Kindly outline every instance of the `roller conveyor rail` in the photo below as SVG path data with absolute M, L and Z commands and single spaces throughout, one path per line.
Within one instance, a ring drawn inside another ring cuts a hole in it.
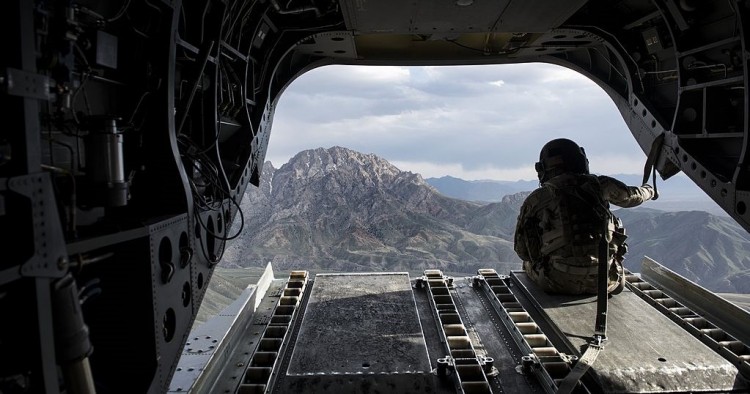
M 639 276 L 626 271 L 626 281 L 629 289 L 702 342 L 737 367 L 738 371 L 746 378 L 750 378 L 750 347 L 723 329 L 718 327 L 699 313 L 693 310 L 666 293 L 666 289 L 661 289 Z
M 281 352 L 286 348 L 291 336 L 290 332 L 308 281 L 308 271 L 292 271 L 287 282 L 283 288 L 279 299 L 274 309 L 267 326 L 262 335 L 256 351 L 253 356 L 242 378 L 238 393 L 247 394 L 258 394 L 270 392 L 274 385 L 274 378 L 278 375 L 281 358 Z
M 459 392 L 468 394 L 479 393 L 492 393 L 486 374 L 492 369 L 494 360 L 490 357 L 478 356 L 474 348 L 449 289 L 452 278 L 446 278 L 440 270 L 424 270 L 424 277 L 417 280 L 417 288 L 426 287 L 433 310 L 436 314 L 439 325 L 439 333 L 449 355 L 443 358 L 438 359 L 438 375 L 445 375 L 449 369 L 454 372 L 456 385 Z
M 534 373 L 547 393 L 556 393 L 559 384 L 571 370 L 571 362 L 576 360 L 576 356 L 570 356 L 560 353 L 554 346 L 512 292 L 507 283 L 508 277 L 504 275 L 498 275 L 494 269 L 479 269 L 477 277 L 474 278 L 474 284 L 483 288 L 491 303 L 500 316 L 502 321 L 521 350 L 526 356 L 522 356 L 522 367 L 524 371 Z
M 747 392 L 747 388 L 736 367 L 653 306 L 626 287 L 623 292 L 610 298 L 608 337 L 607 346 L 583 378 L 583 382 L 592 392 L 615 392 L 630 393 Z M 559 350 L 581 357 L 587 347 L 592 329 L 591 325 L 597 313 L 597 296 L 588 294 L 576 295 L 549 294 L 543 291 L 522 271 L 511 271 L 509 282 L 517 298 L 542 328 Z

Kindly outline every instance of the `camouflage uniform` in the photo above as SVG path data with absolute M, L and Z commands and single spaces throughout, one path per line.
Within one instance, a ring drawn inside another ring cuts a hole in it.
M 611 177 L 582 174 L 564 173 L 549 180 L 529 195 L 522 206 L 517 224 L 514 247 L 516 252 L 524 262 L 524 271 L 547 292 L 571 294 L 597 294 L 597 270 L 599 238 L 607 227 L 606 237 L 609 244 L 610 268 L 610 292 L 617 286 L 622 275 L 622 259 L 626 250 L 624 231 L 618 228 L 617 220 L 608 208 L 610 202 L 621 207 L 634 207 L 654 197 L 651 186 L 631 187 Z

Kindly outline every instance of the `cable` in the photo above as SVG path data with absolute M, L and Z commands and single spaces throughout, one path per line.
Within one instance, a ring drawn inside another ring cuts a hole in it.
M 285 34 L 292 32 L 318 32 L 318 30 L 337 27 L 345 23 L 342 21 L 326 25 L 305 28 L 299 27 L 295 27 L 283 30 L 268 52 L 267 51 L 269 58 L 274 53 L 278 45 L 282 40 Z M 264 82 L 266 74 L 269 70 L 270 66 L 268 63 L 264 63 L 260 73 L 260 78 L 257 79 Z M 257 94 L 262 89 L 259 85 L 253 92 Z M 258 24 L 253 36 L 257 36 L 260 24 Z M 282 59 L 290 53 L 290 51 L 282 55 L 281 59 Z M 275 64 L 278 64 L 282 61 L 280 61 Z
M 232 24 L 229 32 L 227 38 L 230 39 L 232 35 L 234 35 L 235 39 L 231 41 L 236 41 L 235 48 L 240 48 L 243 36 L 242 31 L 243 31 L 248 19 L 252 12 L 256 4 L 260 2 L 252 1 L 254 2 L 246 2 L 251 5 L 242 14 L 238 14 L 238 17 Z M 235 25 L 241 18 L 241 22 L 242 21 L 238 28 L 235 30 Z M 237 34 L 233 34 L 235 31 L 237 31 Z M 227 42 L 230 42 L 228 39 Z
M 107 19 L 107 23 L 111 23 L 119 19 L 125 14 L 131 3 L 131 0 L 126 0 L 123 5 L 115 16 L 109 19 Z
M 502 51 L 494 52 L 477 48 L 472 47 L 458 43 L 456 40 L 446 40 L 444 41 L 449 42 L 460 47 L 478 52 L 482 53 L 486 55 L 494 55 L 492 54 L 498 55 L 514 53 L 514 52 L 523 47 L 519 47 L 514 50 L 510 51 Z
M 160 13 L 161 14 L 162 14 L 162 10 L 158 7 L 154 5 L 147 0 L 143 0 L 145 1 L 143 2 L 151 8 L 154 9 Z M 183 6 L 182 8 L 184 8 Z
M 605 56 L 597 47 L 590 47 L 594 52 L 598 53 L 601 58 L 610 66 L 611 70 L 612 70 L 620 76 L 623 80 L 627 81 L 627 79 L 615 66 L 610 60 L 609 57 Z M 640 77 L 640 70 L 639 72 L 639 79 L 641 83 L 642 88 L 643 86 L 642 81 Z
M 53 139 L 52 132 L 52 123 L 48 115 L 48 119 L 46 119 L 47 127 L 47 136 L 49 144 L 48 148 L 49 150 L 50 164 L 55 167 L 53 150 L 52 143 Z M 47 114 L 51 114 L 51 106 L 50 102 L 47 102 Z M 71 151 L 71 163 L 73 159 Z
M 492 26 L 486 36 L 485 41 L 485 50 L 482 52 L 489 52 L 487 48 L 489 44 L 490 36 L 495 34 L 495 30 L 500 22 L 502 18 L 503 15 L 510 5 L 512 1 L 513 0 L 509 0 L 502 10 L 501 10 Z
M 151 92 L 149 91 L 145 91 L 141 96 L 139 100 L 132 113 L 127 122 L 127 124 L 132 124 L 135 116 L 144 100 L 146 96 L 148 96 Z
M 68 150 L 70 157 L 71 168 L 81 160 L 77 160 L 77 155 L 75 155 L 73 148 L 68 144 L 57 140 L 49 134 L 47 138 L 50 145 L 50 161 L 53 167 L 55 166 L 54 163 L 52 149 L 52 143 L 62 146 Z
M 181 131 L 195 95 L 203 77 L 203 73 L 209 57 L 214 46 L 215 42 L 212 40 L 205 44 L 202 52 L 203 56 L 193 86 L 180 116 L 180 120 L 177 124 L 176 134 L 180 134 Z
M 75 237 L 76 235 L 76 221 L 77 223 L 76 217 L 77 193 L 76 182 L 74 174 L 69 170 L 57 167 L 41 164 L 41 168 L 48 171 L 65 175 L 69 177 L 71 181 L 71 191 L 69 213 L 70 217 L 69 228 L 70 234 Z
M 641 88 L 641 92 L 645 92 L 645 88 L 640 71 L 640 67 L 639 65 L 628 51 L 626 47 L 621 43 L 617 37 L 603 29 L 597 26 L 587 25 L 573 25 L 569 28 L 583 29 L 585 32 L 585 29 L 595 30 L 599 32 L 599 36 L 603 34 L 608 36 L 620 47 L 620 52 L 615 52 L 613 53 L 623 55 L 632 62 L 635 67 L 635 73 L 638 77 Z
M 201 242 L 201 249 L 204 256 L 208 261 L 215 263 L 221 260 L 225 250 L 226 242 L 237 238 L 242 232 L 244 228 L 244 215 L 240 205 L 232 197 L 227 198 L 236 206 L 241 220 L 240 227 L 235 235 L 228 237 L 223 237 L 216 234 L 208 228 L 201 218 L 197 210 L 194 210 L 194 216 L 203 229 L 206 230 L 207 234 L 219 240 L 224 241 L 221 246 L 221 251 L 219 255 L 208 256 L 204 247 L 203 242 Z M 229 220 L 225 220 L 224 228 L 226 233 L 231 228 Z
M 243 2 L 239 10 L 235 13 L 236 17 L 234 17 L 232 23 L 224 26 L 228 26 L 225 32 L 224 31 L 225 42 L 229 43 L 230 40 L 228 40 L 234 30 L 234 27 L 239 19 L 244 16 L 243 12 L 246 5 L 249 3 L 251 3 L 251 9 L 255 2 L 246 1 L 248 2 Z M 233 14 L 227 12 L 227 17 L 229 17 Z
M 194 195 L 194 199 L 199 202 L 198 206 L 205 210 L 220 211 L 223 207 L 223 200 L 228 199 L 236 206 L 240 215 L 241 223 L 240 228 L 235 235 L 223 237 L 208 229 L 205 223 L 204 224 L 196 210 L 193 211 L 199 216 L 196 217 L 200 225 L 211 235 L 220 240 L 226 241 L 236 239 L 241 233 L 244 228 L 244 215 L 239 204 L 235 200 L 227 190 L 223 188 L 219 175 L 219 171 L 209 158 L 204 154 L 200 154 L 196 155 L 190 152 L 189 146 L 183 154 L 195 163 L 201 165 L 194 167 L 204 178 L 208 182 L 205 186 L 211 186 L 213 191 L 221 193 L 213 196 L 214 199 L 222 201 L 208 202 L 202 194 L 198 191 L 198 187 L 193 180 L 188 180 Z M 192 144 L 195 148 L 195 143 L 186 136 L 180 134 L 177 141 L 183 144 Z M 230 228 L 227 222 L 225 232 Z
M 79 301 L 81 305 L 85 304 L 88 300 L 101 294 L 102 290 L 100 286 L 100 278 L 93 278 L 84 284 L 79 291 Z
M 84 104 L 86 108 L 87 113 L 90 117 L 92 115 L 91 106 L 90 106 L 86 91 L 85 90 L 83 86 L 81 86 L 81 89 L 83 93 L 83 96 Z
M 207 227 L 200 218 L 200 215 L 196 213 L 199 224 L 206 230 L 208 234 L 219 240 L 226 241 L 230 241 L 236 239 L 241 234 L 244 229 L 244 215 L 239 204 L 232 198 L 228 196 L 228 198 L 237 208 L 238 212 L 240 216 L 240 227 L 237 232 L 233 235 L 225 237 L 219 235 L 208 229 Z M 225 231 L 226 231 L 232 228 L 227 224 L 229 223 L 224 223 Z
M 59 130 L 64 134 L 75 138 L 76 144 L 76 151 L 81 153 L 80 139 L 81 141 L 80 129 L 73 132 L 66 126 L 62 124 Z M 76 155 L 77 159 L 76 165 L 77 163 L 76 171 L 80 170 L 83 166 L 80 153 Z
M 459 43 L 454 40 L 445 40 L 445 41 L 455 45 L 462 48 L 467 49 L 485 54 L 490 54 L 489 52 L 485 52 L 484 50 L 468 46 L 464 45 Z
M 91 115 L 91 110 L 84 88 L 87 81 L 89 80 L 91 72 L 91 68 L 89 62 L 80 46 L 76 43 L 74 43 L 75 54 L 76 52 L 85 66 L 86 70 L 81 72 L 81 79 L 79 87 L 75 91 L 72 96 L 71 101 L 72 116 L 76 124 L 80 126 L 80 122 L 77 116 L 75 109 L 75 105 L 78 96 L 80 92 L 84 91 L 84 103 L 87 109 L 88 114 Z
M 725 80 L 727 77 L 727 68 L 726 64 L 719 63 L 715 64 L 708 64 L 704 62 L 700 61 L 695 61 L 686 66 L 686 70 L 708 69 L 712 70 L 718 68 L 724 69 L 723 70 Z

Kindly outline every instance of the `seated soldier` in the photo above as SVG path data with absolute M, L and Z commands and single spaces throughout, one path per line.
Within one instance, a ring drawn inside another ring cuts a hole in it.
M 624 231 L 609 208 L 609 202 L 624 208 L 636 206 L 654 197 L 654 189 L 646 184 L 640 187 L 628 186 L 614 178 L 589 174 L 588 161 L 584 149 L 569 139 L 556 139 L 547 143 L 540 152 L 540 160 L 535 166 L 541 186 L 531 193 L 523 203 L 517 222 L 514 249 L 523 262 L 524 272 L 547 293 L 580 294 L 596 294 L 599 256 L 599 240 L 604 236 L 609 245 L 608 292 L 613 295 L 622 291 L 624 280 L 622 261 L 626 250 Z

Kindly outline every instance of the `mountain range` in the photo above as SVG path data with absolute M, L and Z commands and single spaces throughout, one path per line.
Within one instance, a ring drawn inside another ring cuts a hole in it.
M 494 268 L 501 272 L 520 268 L 520 261 L 513 250 L 515 223 L 521 204 L 535 184 L 523 191 L 513 190 L 494 203 L 467 201 L 446 196 L 439 183 L 430 184 L 417 174 L 400 170 L 382 158 L 337 147 L 303 151 L 277 169 L 269 162 L 265 163 L 260 186 L 248 190 L 241 204 L 245 215 L 245 229 L 237 240 L 229 244 L 221 264 L 226 267 L 261 267 L 270 261 L 277 270 L 302 269 L 346 272 L 369 271 L 396 271 L 419 272 L 428 268 L 437 268 L 452 274 L 474 274 L 477 268 Z M 750 250 L 750 235 L 730 219 L 699 211 L 667 212 L 644 208 L 617 210 L 628 231 L 630 249 L 625 266 L 635 272 L 640 271 L 640 261 L 646 255 L 711 290 L 723 292 L 750 292 L 750 259 L 746 251 Z
M 449 176 L 437 178 L 427 178 L 426 182 L 434 187 L 446 196 L 470 201 L 485 202 L 500 202 L 505 195 L 532 190 L 538 187 L 538 181 L 521 180 L 515 181 L 480 180 L 469 181 Z M 677 175 L 665 181 L 658 181 L 657 188 L 659 192 L 659 198 L 648 203 L 649 207 L 665 211 L 681 211 L 694 210 L 705 211 L 718 216 L 728 216 L 724 210 L 712 200 L 696 185 L 684 175 Z M 629 185 L 641 185 L 643 176 L 629 174 L 612 175 Z M 648 181 L 653 184 L 653 180 Z

